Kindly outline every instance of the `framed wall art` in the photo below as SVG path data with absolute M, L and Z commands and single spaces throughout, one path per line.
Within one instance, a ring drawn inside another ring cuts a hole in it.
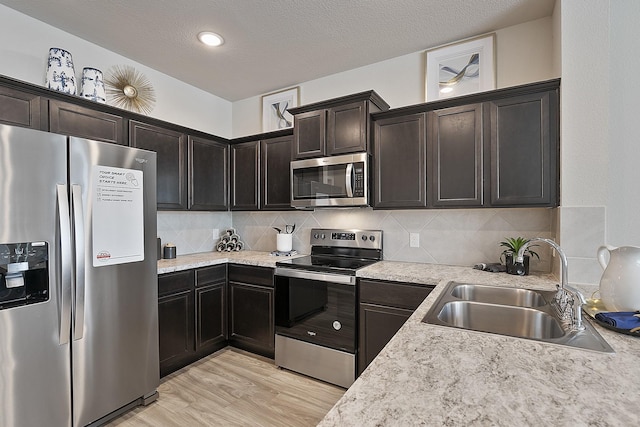
M 495 89 L 496 76 L 495 67 L 495 33 L 435 48 L 425 52 L 426 62 L 425 98 L 426 102 Z
M 293 127 L 293 116 L 289 113 L 288 109 L 298 106 L 299 98 L 299 87 L 292 88 L 262 96 L 262 112 L 263 132 L 285 129 Z

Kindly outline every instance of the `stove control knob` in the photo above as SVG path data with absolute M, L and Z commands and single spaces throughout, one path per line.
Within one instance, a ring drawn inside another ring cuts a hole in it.
M 318 239 L 319 238 L 319 234 L 318 233 L 314 233 L 313 237 L 315 238 L 313 239 Z
M 365 235 L 363 235 L 362 238 L 363 241 L 366 241 L 367 240 L 367 236 Z
M 374 240 L 375 242 L 375 236 L 371 235 L 369 238 L 369 240 L 373 242 Z
M 325 235 L 323 232 L 320 237 L 320 238 L 324 240 L 326 236 Z

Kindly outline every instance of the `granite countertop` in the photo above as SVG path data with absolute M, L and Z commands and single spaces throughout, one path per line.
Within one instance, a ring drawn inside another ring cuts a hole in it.
M 292 258 L 283 256 L 272 256 L 269 252 L 253 251 L 240 251 L 236 252 L 207 252 L 183 255 L 179 255 L 174 259 L 163 259 L 158 261 L 158 274 L 162 274 L 191 269 L 226 263 L 234 263 L 248 265 L 267 267 L 275 267 L 276 262 L 282 260 Z M 294 255 L 293 257 L 305 256 L 303 255 Z
M 467 426 L 564 425 L 637 425 L 640 402 L 640 339 L 595 326 L 597 330 L 615 350 L 614 355 L 527 340 L 421 323 L 422 319 L 450 280 L 541 289 L 554 289 L 556 281 L 549 276 L 512 276 L 502 273 L 489 273 L 461 267 L 383 261 L 359 271 L 358 277 L 432 284 L 438 285 L 378 356 L 325 417 L 319 426 L 365 426 L 462 425 Z

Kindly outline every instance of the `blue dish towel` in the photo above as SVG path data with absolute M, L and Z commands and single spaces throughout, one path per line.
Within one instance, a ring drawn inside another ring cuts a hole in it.
M 595 318 L 600 321 L 607 324 L 620 329 L 624 329 L 629 330 L 640 326 L 640 318 L 634 316 L 640 312 L 602 312 L 596 314 Z

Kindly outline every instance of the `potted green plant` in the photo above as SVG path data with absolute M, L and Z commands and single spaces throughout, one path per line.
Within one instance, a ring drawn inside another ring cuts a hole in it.
M 505 247 L 501 255 L 501 260 L 504 258 L 507 273 L 512 274 L 518 274 L 514 266 L 515 260 L 519 251 L 524 245 L 530 241 L 530 239 L 526 239 L 522 237 L 517 237 L 513 238 L 505 238 L 505 241 L 500 242 L 500 246 Z M 530 249 L 539 245 L 535 244 L 528 246 L 524 252 L 523 261 L 525 271 L 525 275 L 529 275 L 529 265 L 530 257 L 534 256 L 538 259 L 540 259 L 539 255 Z

